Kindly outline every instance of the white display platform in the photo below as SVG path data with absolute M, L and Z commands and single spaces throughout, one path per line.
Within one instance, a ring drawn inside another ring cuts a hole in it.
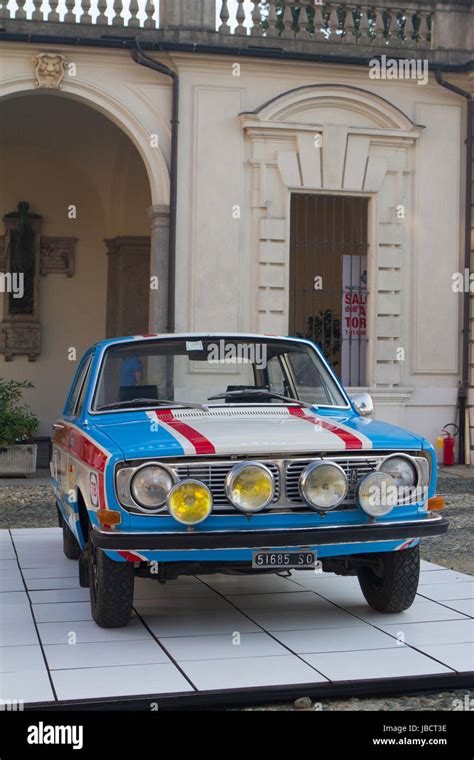
M 0 700 L 23 700 L 25 707 L 67 707 L 147 709 L 186 708 L 284 700 L 306 695 L 316 698 L 403 693 L 416 690 L 474 687 L 474 577 L 423 562 L 418 596 L 410 610 L 400 614 L 380 614 L 367 607 L 356 578 L 302 571 L 287 578 L 273 575 L 251 576 L 212 575 L 181 578 L 162 585 L 153 580 L 136 579 L 133 621 L 124 629 L 103 630 L 91 618 L 88 590 L 79 587 L 77 562 L 66 559 L 62 551 L 62 537 L 59 528 L 0 530 Z

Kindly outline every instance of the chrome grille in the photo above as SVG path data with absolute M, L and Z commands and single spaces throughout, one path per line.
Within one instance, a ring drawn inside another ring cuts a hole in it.
M 210 490 L 213 497 L 214 507 L 218 506 L 225 507 L 232 507 L 226 496 L 225 485 L 225 479 L 228 473 L 238 462 L 217 462 L 192 462 L 185 464 L 172 466 L 179 480 L 190 478 L 196 479 L 204 483 Z M 275 480 L 275 494 L 272 503 L 278 502 L 280 495 L 280 472 L 278 467 L 274 462 L 263 462 L 271 471 Z
M 352 454 L 348 456 L 327 454 L 310 457 L 294 457 L 291 453 L 281 456 L 256 456 L 249 459 L 242 458 L 228 459 L 201 459 L 187 460 L 170 458 L 163 461 L 169 469 L 173 470 L 178 480 L 195 479 L 206 484 L 212 493 L 215 511 L 222 515 L 236 515 L 235 507 L 228 501 L 225 490 L 225 478 L 229 471 L 236 465 L 246 461 L 259 461 L 270 469 L 275 479 L 275 493 L 273 502 L 265 509 L 274 512 L 312 512 L 299 495 L 299 478 L 305 467 L 324 458 L 340 465 L 348 478 L 349 486 L 347 498 L 337 509 L 353 510 L 355 506 L 357 485 L 366 474 L 376 469 L 388 453 L 379 451 L 376 455 L 369 453 Z M 149 460 L 135 460 L 129 467 L 119 468 L 117 475 L 118 500 L 136 514 L 150 514 L 137 506 L 130 494 L 129 483 L 137 467 L 151 462 Z M 166 516 L 168 513 L 165 507 L 155 513 L 157 517 Z
M 337 457 L 328 457 L 328 460 L 337 463 L 344 471 L 348 479 L 349 487 L 347 496 L 344 503 L 349 503 L 355 500 L 357 484 L 368 473 L 374 470 L 383 457 L 355 457 L 350 459 Z M 287 500 L 296 504 L 304 504 L 299 493 L 299 478 L 304 469 L 313 461 L 318 461 L 318 459 L 305 459 L 303 460 L 294 460 L 289 462 L 286 469 L 285 484 Z

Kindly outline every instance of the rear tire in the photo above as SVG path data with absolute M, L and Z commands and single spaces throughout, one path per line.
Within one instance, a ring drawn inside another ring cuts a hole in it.
M 363 568 L 357 573 L 361 589 L 369 605 L 374 609 L 381 612 L 392 613 L 404 611 L 411 606 L 415 598 L 419 581 L 420 563 L 419 544 L 417 546 L 403 550 L 384 553 L 380 556 L 383 561 L 383 576 L 379 577 L 371 568 Z
M 62 528 L 63 536 L 63 549 L 65 556 L 69 559 L 74 560 L 78 560 L 81 553 L 81 549 L 78 542 L 76 538 L 73 534 L 67 523 L 61 515 Z
M 98 625 L 105 628 L 123 627 L 127 625 L 132 613 L 134 585 L 134 569 L 133 564 L 126 562 L 116 562 L 110 559 L 101 549 L 97 549 L 91 544 L 89 552 L 89 575 L 91 606 L 92 617 Z

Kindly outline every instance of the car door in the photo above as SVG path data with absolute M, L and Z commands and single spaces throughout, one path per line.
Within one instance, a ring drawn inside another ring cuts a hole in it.
M 75 375 L 62 417 L 53 426 L 54 430 L 53 441 L 53 478 L 55 473 L 55 477 L 62 504 L 68 518 L 73 510 L 73 501 L 70 493 L 74 488 L 74 469 L 73 458 L 70 453 L 71 443 L 71 437 L 75 434 L 70 425 L 76 423 L 83 403 L 84 395 L 86 391 L 94 352 L 89 352 L 83 359 Z

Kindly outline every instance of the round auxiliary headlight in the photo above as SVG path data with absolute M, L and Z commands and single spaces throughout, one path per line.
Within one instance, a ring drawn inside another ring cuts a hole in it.
M 173 517 L 180 523 L 186 525 L 195 525 L 201 523 L 208 517 L 212 510 L 212 496 L 210 491 L 207 486 L 196 480 L 189 479 L 180 482 L 173 486 L 167 497 L 168 510 Z
M 170 472 L 161 466 L 147 465 L 138 470 L 133 477 L 130 485 L 130 489 L 133 499 L 144 509 L 154 510 L 165 505 L 167 495 L 173 485 L 173 478 Z
M 244 512 L 253 513 L 261 511 L 272 501 L 275 491 L 275 484 L 273 475 L 269 468 L 259 463 L 248 462 L 237 465 L 227 474 L 225 484 L 227 497 L 236 508 Z
M 348 488 L 347 478 L 342 468 L 338 465 L 332 462 L 323 460 L 312 463 L 305 468 L 300 477 L 299 487 L 301 496 L 308 505 L 314 509 L 326 511 L 334 509 L 345 499 Z
M 394 479 L 395 483 L 398 488 L 408 488 L 415 485 L 417 481 L 417 471 L 415 466 L 411 460 L 408 457 L 396 455 L 391 455 L 383 460 L 378 470 L 388 474 Z
M 358 487 L 357 494 L 358 501 L 362 509 L 369 515 L 373 517 L 382 516 L 388 514 L 397 503 L 397 488 L 395 480 L 387 473 L 380 471 L 375 471 L 366 475 L 361 481 Z

